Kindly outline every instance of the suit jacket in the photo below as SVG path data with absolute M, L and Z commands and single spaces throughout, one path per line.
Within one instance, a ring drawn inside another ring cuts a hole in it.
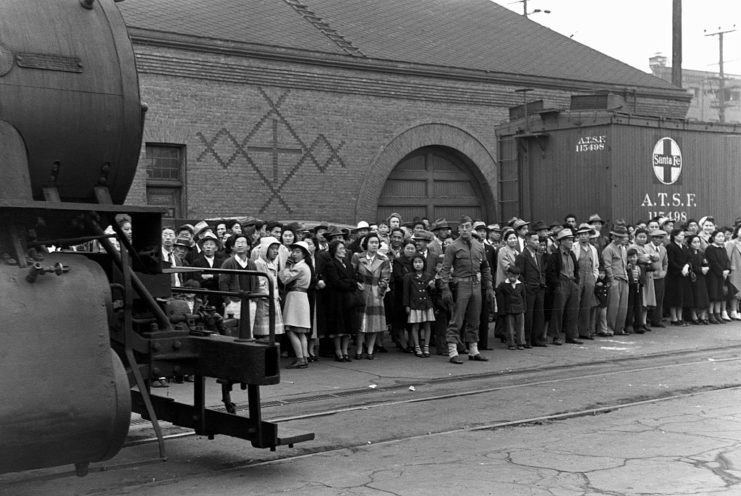
M 218 253 L 214 255 L 213 267 L 210 266 L 203 253 L 201 253 L 198 257 L 194 259 L 191 265 L 192 267 L 209 268 L 220 268 L 225 260 L 223 256 Z M 203 289 L 218 290 L 218 274 L 212 274 L 213 278 L 204 279 L 203 276 L 207 273 L 194 273 L 191 277 L 199 282 Z
M 526 248 L 516 259 L 516 265 L 521 273 L 520 278 L 526 289 L 531 290 L 537 289 L 545 286 L 545 269 L 543 257 L 540 253 L 536 252 L 535 255 L 537 262 L 533 258 L 530 249 Z
M 425 259 L 425 268 L 424 272 L 431 277 L 434 277 L 436 270 L 436 265 L 439 257 L 428 248 L 427 253 Z
M 487 243 L 483 243 L 485 251 L 485 257 L 489 265 L 490 270 L 493 281 L 496 277 L 497 263 L 497 249 L 493 246 Z
M 438 257 L 443 254 L 442 244 L 441 244 L 440 240 L 436 237 L 432 241 L 428 243 L 428 251 L 432 252 L 437 257 Z
M 549 257 L 546 265 L 546 280 L 549 287 L 553 289 L 558 287 L 561 281 L 560 276 L 562 265 L 561 249 L 560 249 L 549 255 Z M 579 282 L 579 277 L 578 262 L 573 252 L 569 251 L 568 253 L 573 262 L 574 270 L 574 282 L 578 284 Z

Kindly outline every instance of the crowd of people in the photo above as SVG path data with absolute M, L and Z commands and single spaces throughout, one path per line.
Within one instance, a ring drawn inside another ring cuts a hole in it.
M 711 216 L 679 225 L 664 217 L 631 224 L 616 219 L 609 230 L 598 213 L 579 223 L 575 215 L 567 215 L 562 222 L 529 222 L 516 217 L 503 224 L 489 224 L 463 216 L 454 230 L 445 219 L 404 221 L 398 213 L 372 224 L 361 220 L 353 230 L 319 222 L 310 228 L 297 222 L 285 223 L 248 218 L 212 221 L 162 228 L 162 259 L 165 267 L 248 269 L 267 273 L 268 278 L 239 273 L 173 272 L 171 285 L 233 292 L 230 296 L 183 294 L 191 305 L 210 305 L 226 319 L 247 318 L 242 302 L 234 293 L 245 291 L 262 296 L 249 300 L 250 329 L 257 340 L 269 335 L 269 307 L 275 308 L 274 332 L 296 355 L 291 368 L 304 368 L 318 359 L 320 339 L 338 362 L 374 358 L 392 345 L 419 358 L 431 357 L 431 348 L 454 364 L 463 364 L 460 354 L 467 353 L 470 361 L 488 361 L 479 350 L 491 350 L 490 331 L 511 350 L 579 343 L 600 336 L 640 334 L 667 326 L 714 325 L 741 319 L 739 304 L 741 281 L 741 218 L 734 227 L 719 228 Z

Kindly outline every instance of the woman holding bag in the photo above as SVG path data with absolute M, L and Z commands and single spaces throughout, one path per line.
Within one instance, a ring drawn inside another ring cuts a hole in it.
M 363 251 L 353 255 L 352 262 L 359 288 L 363 291 L 365 304 L 361 314 L 360 328 L 357 335 L 357 348 L 355 358 L 358 359 L 362 358 L 363 345 L 365 344 L 367 351 L 366 359 L 374 360 L 374 348 L 377 334 L 386 331 L 387 327 L 385 315 L 384 296 L 388 288 L 390 277 L 390 264 L 387 257 L 378 252 L 380 245 L 380 239 L 377 233 L 370 233 L 361 240 L 360 247 Z

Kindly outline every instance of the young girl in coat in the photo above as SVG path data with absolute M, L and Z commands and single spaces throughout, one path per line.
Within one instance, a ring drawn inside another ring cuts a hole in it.
M 411 333 L 415 355 L 421 358 L 430 356 L 429 347 L 431 331 L 431 322 L 435 322 L 435 316 L 433 308 L 433 303 L 430 290 L 435 284 L 433 276 L 425 272 L 425 260 L 422 255 L 417 254 L 412 257 L 413 272 L 406 274 L 403 281 L 403 304 L 406 310 L 407 321 L 411 326 Z M 424 349 L 420 345 L 420 340 L 424 342 Z M 420 324 L 423 328 L 420 337 Z

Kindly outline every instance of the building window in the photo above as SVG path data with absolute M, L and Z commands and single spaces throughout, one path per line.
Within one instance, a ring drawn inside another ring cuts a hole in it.
M 145 161 L 147 176 L 147 204 L 151 206 L 166 207 L 166 217 L 175 218 L 182 218 L 184 210 L 183 205 L 184 196 L 183 192 L 185 180 L 185 149 L 184 145 L 162 144 L 151 144 L 146 144 Z

